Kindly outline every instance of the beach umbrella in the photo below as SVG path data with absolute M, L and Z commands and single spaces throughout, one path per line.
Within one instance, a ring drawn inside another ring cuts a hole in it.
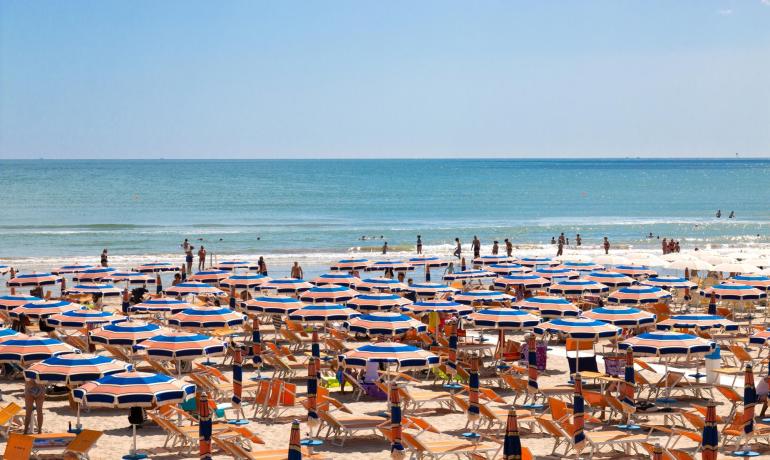
M 446 259 L 442 259 L 436 256 L 421 256 L 408 259 L 408 263 L 415 266 L 440 267 L 448 266 L 450 262 Z
M 305 291 L 313 287 L 313 285 L 305 280 L 293 278 L 281 278 L 277 279 L 273 279 L 260 285 L 260 289 L 273 290 L 280 294 L 283 293 L 294 293 L 294 294 Z
M 668 299 L 672 297 L 671 293 L 659 287 L 653 286 L 643 286 L 635 285 L 621 288 L 615 291 L 608 296 L 607 301 L 611 303 L 622 304 L 631 304 L 636 305 L 648 303 L 654 303 L 658 302 L 662 299 Z
M 321 322 L 349 320 L 349 319 L 362 315 L 354 310 L 339 304 L 312 304 L 304 307 L 289 314 L 289 319 L 307 322 Z
M 195 395 L 195 385 L 185 383 L 165 375 L 132 371 L 108 375 L 94 381 L 89 382 L 72 391 L 73 400 L 80 404 L 85 404 L 90 407 L 127 408 L 153 408 L 166 404 L 181 404 Z M 142 458 L 136 455 L 136 425 L 132 423 L 133 431 L 133 438 L 131 454 L 134 458 Z
M 112 284 L 123 282 L 127 284 L 142 285 L 155 283 L 155 279 L 147 274 L 141 272 L 127 271 L 115 271 L 101 279 L 102 282 Z
M 232 310 L 227 307 L 192 307 L 184 310 L 169 317 L 168 324 L 174 326 L 182 328 L 210 329 L 215 328 L 231 327 L 243 324 L 246 318 L 243 314 Z
M 199 447 L 199 456 L 200 460 L 211 460 L 211 439 L 213 428 L 211 408 L 210 406 L 207 392 L 204 389 L 200 394 L 196 402 L 198 417 Z
M 443 279 L 448 281 L 455 280 L 461 280 L 480 279 L 494 277 L 496 276 L 496 273 L 485 270 L 475 270 L 471 269 L 473 270 L 468 270 L 455 272 L 450 274 L 449 273 L 443 276 Z
M 413 318 L 400 313 L 390 312 L 377 312 L 363 315 L 351 319 L 343 325 L 345 328 L 352 332 L 370 335 L 380 335 L 393 336 L 398 334 L 402 334 L 410 330 L 414 330 L 418 332 L 423 332 L 428 328 L 425 324 Z
M 623 274 L 636 278 L 637 277 L 653 276 L 657 276 L 657 272 L 644 265 L 639 265 L 630 264 L 626 265 L 619 265 L 615 267 L 614 271 Z
M 352 259 L 343 259 L 332 265 L 330 268 L 333 271 L 349 271 L 365 269 L 371 263 L 368 259 L 362 258 L 356 258 Z
M 747 447 L 747 443 L 751 438 L 754 431 L 754 425 L 755 407 L 757 399 L 757 395 L 754 380 L 753 369 L 752 365 L 749 361 L 745 366 L 744 377 L 743 412 L 743 436 L 741 436 L 742 448 L 743 449 L 732 453 L 736 456 L 758 456 L 756 452 L 749 451 Z
M 208 283 L 213 283 L 215 284 L 231 276 L 233 274 L 229 271 L 225 270 L 212 269 L 214 270 L 208 270 L 200 271 L 188 277 L 188 281 L 194 281 Z
M 749 341 L 750 343 L 764 345 L 770 342 L 770 329 L 765 329 L 767 330 L 760 331 L 750 336 Z
M 521 265 L 529 266 L 533 267 L 539 265 L 557 265 L 558 262 L 548 257 L 525 257 L 518 259 L 518 263 Z
M 599 272 L 592 272 L 585 276 L 584 279 L 597 282 L 612 287 L 616 287 L 629 286 L 635 283 L 634 279 L 623 274 L 612 271 L 603 271 Z
M 11 338 L 0 343 L 0 362 L 11 363 L 18 363 L 21 367 L 25 367 L 29 364 L 62 354 L 75 352 L 74 348 L 57 340 L 51 338 L 22 336 L 18 338 Z
M 294 420 L 292 423 L 290 434 L 289 448 L 288 453 L 287 460 L 302 460 L 302 453 L 300 441 L 300 424 L 298 420 Z
M 261 353 L 262 353 L 261 333 L 259 328 L 260 324 L 258 319 L 254 317 L 252 324 L 252 344 L 251 351 L 253 359 L 254 366 L 257 368 L 258 372 L 261 367 L 262 361 Z
M 472 321 L 475 327 L 496 329 L 501 330 L 519 330 L 534 327 L 540 323 L 540 319 L 533 315 L 524 311 L 510 308 L 485 308 L 470 314 L 466 317 Z
M 26 335 L 19 332 L 15 330 L 7 328 L 0 328 L 0 343 L 14 338 L 18 338 L 27 337 Z
M 96 282 L 116 272 L 117 272 L 116 268 L 110 267 L 94 267 L 96 268 L 91 268 L 78 272 L 73 276 L 73 280 L 80 283 L 87 282 Z
M 655 324 L 657 318 L 655 314 L 635 308 L 620 306 L 608 306 L 595 308 L 583 314 L 584 317 L 601 321 L 623 328 L 637 328 L 646 325 Z
M 456 315 L 466 315 L 473 312 L 474 308 L 470 306 L 455 302 L 451 300 L 434 300 L 430 301 L 426 301 L 416 302 L 412 305 L 405 308 L 417 314 L 422 314 L 435 312 Z
M 541 288 L 549 285 L 550 281 L 534 274 L 521 274 L 517 275 L 507 275 L 495 278 L 494 283 L 495 287 L 504 288 L 511 286 L 521 286 L 527 289 L 536 288 Z
M 734 258 L 724 254 L 708 252 L 704 251 L 699 251 L 697 257 L 705 261 L 715 265 L 719 264 L 730 263 L 735 262 Z
M 95 310 L 83 309 L 81 310 L 72 310 L 52 315 L 46 318 L 46 323 L 51 326 L 61 328 L 70 328 L 81 329 L 91 326 L 117 322 L 126 320 L 126 317 L 109 312 Z
M 74 353 L 63 353 L 36 363 L 24 370 L 24 375 L 27 380 L 32 380 L 39 383 L 60 384 L 69 386 L 82 384 L 89 381 L 96 380 L 106 375 L 132 370 L 133 365 L 101 355 Z
M 515 408 L 508 410 L 506 422 L 505 436 L 503 442 L 503 460 L 522 460 L 522 450 L 520 437 L 518 428 L 517 417 Z
M 13 318 L 18 318 L 22 314 L 29 318 L 35 319 L 69 311 L 85 309 L 84 305 L 63 301 L 47 300 L 49 301 L 33 302 L 17 307 L 9 311 L 9 315 Z
M 719 433 L 717 426 L 716 411 L 716 403 L 712 400 L 707 401 L 707 408 L 702 436 L 701 447 L 701 456 L 702 460 L 717 460 L 718 455 Z
M 0 310 L 4 310 L 6 311 L 29 303 L 42 302 L 44 299 L 37 297 L 33 296 L 11 295 L 0 296 Z
M 457 366 L 458 338 L 457 333 L 458 325 L 458 321 L 451 321 L 447 323 L 448 341 L 447 373 L 453 378 L 457 373 Z
M 625 428 L 629 428 L 631 426 L 631 416 L 636 412 L 635 393 L 636 391 L 635 376 L 633 354 L 633 347 L 630 346 L 626 348 L 624 374 L 624 380 L 620 385 L 620 400 L 623 410 L 627 415 L 627 423 Z
M 572 435 L 573 439 L 572 443 L 574 448 L 578 455 L 581 453 L 585 445 L 584 422 L 584 399 L 582 393 L 582 379 L 580 373 L 576 372 L 574 376 L 573 413 L 573 430 Z
M 130 320 L 121 322 L 109 324 L 96 329 L 90 332 L 90 340 L 95 343 L 99 343 L 108 345 L 132 346 L 142 341 L 162 333 L 163 329 L 158 325 L 137 321 Z
M 320 286 L 315 286 L 301 294 L 300 299 L 305 302 L 313 303 L 322 302 L 338 302 L 343 303 L 348 301 L 358 295 L 358 292 L 345 286 L 333 285 L 324 285 Z
M 728 262 L 726 263 L 721 263 L 717 264 L 713 267 L 713 271 L 728 273 L 755 273 L 759 271 L 759 269 L 757 266 L 740 262 Z
M 55 275 L 69 274 L 74 273 L 78 273 L 86 269 L 95 268 L 91 265 L 85 264 L 71 264 L 69 265 L 65 265 L 60 267 L 56 269 L 51 272 Z
M 440 294 L 452 294 L 459 291 L 457 289 L 440 283 L 429 283 L 417 283 L 409 285 L 406 290 L 413 292 L 418 296 L 434 297 Z
M 350 300 L 345 304 L 349 307 L 361 311 L 382 311 L 391 310 L 397 308 L 403 308 L 410 307 L 412 302 L 396 294 L 380 293 L 374 293 L 370 294 L 361 294 Z
M 668 263 L 668 261 L 648 252 L 642 252 L 640 253 L 634 253 L 626 254 L 626 257 L 630 259 L 635 262 L 645 265 L 650 266 L 658 266 L 662 267 Z
M 399 390 L 396 385 L 392 385 L 389 391 L 390 409 L 391 421 L 390 419 L 391 438 L 391 457 L 395 460 L 403 459 L 405 455 L 404 451 L 404 447 L 401 442 L 402 431 L 402 416 Z
M 331 284 L 333 285 L 344 286 L 354 288 L 362 281 L 359 278 L 348 273 L 325 273 L 311 280 L 312 283 L 318 286 Z
M 551 280 L 559 278 L 564 278 L 571 279 L 576 278 L 580 276 L 580 272 L 568 268 L 550 267 L 543 267 L 533 272 L 533 274 L 541 277 L 547 279 Z
M 718 329 L 729 331 L 734 331 L 738 330 L 739 325 L 730 320 L 718 315 L 688 314 L 682 315 L 675 315 L 657 324 L 657 329 L 663 330 L 676 329 L 697 329 L 701 330 Z
M 713 265 L 703 260 L 696 258 L 685 258 L 681 259 L 675 260 L 663 266 L 668 269 L 683 270 L 689 269 L 690 270 L 695 270 L 712 271 L 714 267 Z
M 307 416 L 308 420 L 308 425 L 311 431 L 320 423 L 317 411 L 317 387 L 318 383 L 317 376 L 318 372 L 316 368 L 316 357 L 311 357 L 308 361 L 307 391 L 308 409 L 307 407 L 308 412 Z
M 583 272 L 590 272 L 601 271 L 605 270 L 605 266 L 589 261 L 563 261 L 557 268 L 573 270 Z
M 177 313 L 189 308 L 194 308 L 195 305 L 178 299 L 166 297 L 148 299 L 140 303 L 130 306 L 131 311 L 142 313 Z
M 293 297 L 285 296 L 259 296 L 240 304 L 242 308 L 249 312 L 276 314 L 288 314 L 305 306 L 305 303 Z
M 758 300 L 766 297 L 766 293 L 750 286 L 742 284 L 725 282 L 725 283 L 717 284 L 702 290 L 701 295 L 712 295 L 716 298 L 722 300 L 736 300 L 740 301 L 749 300 Z
M 381 271 L 389 269 L 395 271 L 405 271 L 414 270 L 415 267 L 410 263 L 398 260 L 392 260 L 390 261 L 379 261 L 372 263 L 365 267 L 365 271 Z
M 733 277 L 730 281 L 737 284 L 741 284 L 745 285 L 750 286 L 763 291 L 767 291 L 770 287 L 770 277 L 766 276 L 762 274 L 748 274 L 744 275 L 737 275 Z
M 528 371 L 527 392 L 532 395 L 536 395 L 538 392 L 538 383 L 537 352 L 535 335 L 531 333 L 527 335 L 527 357 Z
M 572 316 L 576 317 L 580 315 L 581 310 L 576 306 L 565 298 L 557 296 L 534 296 L 522 300 L 513 304 L 514 307 L 526 310 L 534 310 L 538 311 L 542 317 L 547 319 L 554 318 L 558 318 L 568 316 Z
M 188 281 L 170 287 L 165 290 L 166 295 L 176 296 L 197 295 L 209 295 L 224 296 L 225 294 L 223 291 L 206 283 L 194 281 Z
M 577 279 L 579 280 L 565 280 L 554 283 L 548 288 L 548 291 L 553 294 L 572 295 L 581 296 L 587 294 L 596 294 L 608 291 L 610 289 L 605 285 L 594 281 Z
M 683 289 L 697 287 L 697 284 L 692 282 L 685 278 L 667 275 L 659 275 L 661 276 L 651 277 L 645 280 L 641 281 L 642 285 L 658 287 L 664 289 Z
M 509 302 L 513 300 L 513 297 L 507 294 L 498 291 L 480 290 L 476 290 L 472 291 L 467 291 L 455 294 L 452 296 L 452 300 L 459 303 L 470 305 L 478 305 L 487 304 L 495 302 Z
M 396 279 L 392 279 L 383 277 L 377 277 L 375 278 L 371 278 L 363 279 L 361 283 L 358 285 L 357 290 L 361 292 L 398 292 L 408 290 L 408 286 Z
M 121 290 L 113 285 L 100 283 L 93 283 L 89 284 L 79 284 L 74 286 L 66 291 L 69 294 L 75 294 L 79 295 L 94 294 L 104 296 L 118 296 L 122 294 Z
M 510 257 L 499 255 L 485 255 L 473 259 L 472 262 L 475 265 L 490 265 L 506 263 L 512 263 L 517 259 Z
M 225 346 L 223 342 L 202 334 L 183 332 L 165 332 L 149 338 L 141 342 L 136 348 L 146 350 L 147 356 L 161 360 L 169 360 L 177 362 L 177 370 L 181 376 L 181 370 L 180 361 L 191 360 L 203 357 L 208 357 L 221 355 L 225 350 Z
M 338 356 L 339 363 L 346 367 L 361 368 L 365 368 L 368 362 L 381 363 L 389 365 L 395 365 L 401 370 L 416 370 L 433 367 L 439 364 L 439 357 L 431 352 L 409 345 L 391 342 L 383 342 L 385 343 L 367 344 L 346 352 Z
M 247 273 L 245 274 L 236 274 L 220 281 L 220 286 L 227 288 L 248 289 L 258 287 L 273 279 L 265 275 L 254 273 Z
M 596 340 L 616 337 L 621 334 L 621 329 L 605 322 L 588 318 L 578 317 L 566 317 L 554 319 L 539 325 L 534 328 L 535 333 L 539 335 L 549 334 L 561 336 L 579 340 Z
M 151 263 L 143 264 L 133 269 L 135 271 L 146 273 L 156 273 L 163 272 L 178 271 L 179 267 L 169 262 L 155 262 Z
M 603 255 L 599 255 L 594 258 L 594 261 L 599 264 L 618 266 L 617 265 L 631 264 L 631 259 L 627 257 L 621 255 L 615 254 L 605 254 Z
M 497 274 L 509 275 L 512 274 L 521 274 L 530 272 L 532 270 L 528 267 L 524 266 L 517 263 L 501 263 L 499 264 L 493 264 L 488 266 L 487 270 Z
M 259 266 L 258 262 L 252 262 L 240 260 L 233 261 L 223 261 L 219 263 L 214 266 L 215 269 L 220 270 L 233 271 L 238 269 L 255 270 L 259 270 Z
M 469 397 L 468 418 L 472 423 L 480 418 L 479 394 L 479 388 L 480 384 L 479 379 L 479 358 L 475 356 L 470 358 L 469 387 Z
M 7 282 L 7 286 L 12 287 L 34 287 L 48 285 L 53 285 L 62 282 L 60 277 L 50 273 L 27 273 L 25 274 L 18 274 Z
M 12 268 L 13 267 L 11 267 L 7 265 L 0 265 L 0 275 L 3 275 L 10 272 Z

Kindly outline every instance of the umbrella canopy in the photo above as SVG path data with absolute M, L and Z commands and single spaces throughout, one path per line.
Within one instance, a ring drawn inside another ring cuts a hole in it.
M 374 278 L 369 278 L 365 279 L 358 285 L 357 290 L 363 292 L 381 292 L 385 291 L 396 292 L 404 291 L 408 289 L 407 285 L 397 280 L 383 277 L 378 277 Z
M 7 282 L 7 286 L 12 287 L 38 286 L 49 285 L 53 285 L 62 282 L 60 277 L 50 273 L 27 273 L 25 274 L 18 274 Z
M 440 267 L 448 266 L 450 262 L 446 259 L 442 259 L 436 256 L 421 256 L 408 259 L 408 263 L 415 266 Z
M 0 343 L 13 338 L 20 338 L 27 337 L 26 335 L 19 332 L 15 330 L 7 328 L 0 328 Z
M 9 313 L 12 318 L 17 318 L 22 314 L 34 319 L 68 311 L 85 309 L 84 305 L 63 301 L 51 301 L 32 302 L 12 309 Z
M 34 364 L 24 371 L 25 378 L 40 383 L 57 383 L 69 386 L 95 380 L 111 374 L 133 370 L 133 365 L 100 355 L 73 353 L 65 353 L 44 360 Z
M 116 268 L 110 267 L 98 267 L 94 268 L 90 268 L 76 273 L 72 280 L 79 282 L 92 282 L 99 281 L 103 278 L 112 274 L 116 272 Z
M 141 342 L 137 347 L 146 350 L 148 356 L 160 359 L 175 360 L 190 360 L 205 356 L 210 356 L 221 355 L 225 349 L 225 344 L 221 341 L 202 334 L 183 332 L 166 332 L 149 338 Z
M 53 274 L 58 275 L 74 273 L 77 273 L 87 269 L 94 268 L 94 266 L 86 264 L 72 264 L 68 265 L 64 265 L 52 271 Z
M 689 334 L 675 332 L 659 331 L 646 332 L 634 337 L 627 339 L 618 345 L 622 349 L 632 346 L 635 354 L 639 354 L 656 356 L 675 355 L 689 355 L 706 353 L 710 351 L 713 343 L 702 338 Z
M 151 263 L 143 264 L 133 269 L 135 271 L 146 273 L 168 272 L 173 271 L 178 271 L 179 267 L 176 265 L 169 262 L 155 262 Z
M 177 313 L 189 308 L 194 308 L 194 305 L 179 299 L 163 297 L 148 299 L 140 303 L 130 306 L 130 310 L 135 312 L 152 313 L 167 313 L 165 312 Z
M 188 281 L 195 281 L 207 283 L 217 283 L 222 280 L 228 278 L 232 273 L 227 270 L 220 270 L 216 269 L 214 270 L 210 270 L 200 271 L 188 277 Z
M 514 263 L 515 258 L 501 255 L 485 255 L 473 259 L 472 262 L 475 265 L 490 265 L 506 263 Z
M 467 318 L 473 322 L 474 326 L 481 328 L 485 328 L 515 330 L 519 330 L 533 327 L 539 324 L 540 320 L 538 317 L 524 311 L 508 308 L 486 308 L 470 314 Z
M 371 294 L 365 294 L 359 295 L 348 301 L 346 305 L 351 308 L 361 311 L 380 311 L 389 310 L 406 307 L 413 305 L 411 301 L 396 294 L 380 293 L 375 293 Z
M 518 264 L 533 267 L 537 265 L 556 265 L 559 263 L 552 258 L 546 257 L 525 257 L 518 259 Z
M 617 266 L 615 265 L 631 264 L 631 259 L 622 255 L 614 254 L 603 254 L 605 255 L 600 255 L 594 258 L 595 262 L 600 264 Z
M 33 296 L 13 295 L 5 295 L 0 297 L 0 310 L 9 310 L 29 303 L 42 302 L 44 299 L 37 297 Z
M 698 314 L 686 314 L 684 315 L 675 315 L 657 324 L 657 328 L 661 330 L 678 329 L 698 329 L 702 330 L 715 329 L 721 329 L 727 331 L 733 331 L 738 330 L 739 325 L 730 320 L 718 315 Z
M 104 296 L 118 296 L 122 294 L 122 290 L 110 284 L 94 283 L 90 284 L 79 284 L 65 291 L 69 294 L 75 294 L 79 295 L 88 294 L 98 294 Z
M 226 307 L 196 307 L 186 309 L 169 317 L 168 322 L 169 325 L 186 328 L 208 329 L 237 326 L 243 324 L 245 320 L 245 315 L 234 311 Z
M 301 294 L 300 299 L 305 302 L 313 303 L 320 302 L 346 302 L 358 295 L 358 292 L 345 286 L 326 284 L 328 285 L 315 286 Z
M 316 285 L 326 285 L 330 284 L 355 288 L 361 281 L 359 278 L 348 273 L 341 273 L 325 273 L 315 278 L 310 282 Z
M 433 367 L 439 364 L 439 357 L 431 352 L 412 346 L 398 343 L 386 342 L 387 343 L 368 344 L 342 354 L 338 358 L 340 363 L 347 367 L 365 368 L 368 362 L 391 364 L 397 365 L 401 370 L 422 369 L 428 367 Z
M 363 258 L 356 258 L 352 259 L 343 259 L 332 265 L 330 268 L 333 271 L 346 271 L 359 270 L 364 269 L 369 266 L 371 262 L 367 259 Z
M 685 278 L 675 276 L 665 275 L 660 275 L 662 276 L 651 277 L 641 282 L 641 284 L 648 286 L 653 286 L 665 289 L 670 289 L 674 288 L 679 289 L 692 288 L 698 286 Z
M 767 330 L 760 331 L 756 333 L 749 338 L 750 343 L 764 345 L 770 342 L 770 329 L 765 329 Z
M 576 278 L 580 276 L 580 272 L 568 268 L 550 267 L 543 267 L 533 272 L 533 274 L 550 280 L 558 278 L 564 278 L 571 279 Z
M 597 282 L 612 287 L 616 287 L 629 286 L 635 283 L 634 279 L 624 274 L 612 271 L 602 271 L 598 272 L 592 272 L 585 276 L 584 279 Z
M 18 338 L 11 338 L 0 343 L 0 362 L 7 362 L 18 363 L 23 367 L 31 363 L 44 360 L 51 357 L 62 354 L 75 352 L 74 348 L 57 340 L 51 338 L 35 337 L 24 337 Z
M 115 314 L 110 312 L 95 310 L 81 309 L 83 310 L 72 310 L 52 315 L 46 319 L 46 323 L 51 326 L 61 328 L 73 328 L 80 329 L 88 327 L 90 325 L 98 325 L 122 321 L 126 319 L 124 316 Z
M 630 264 L 626 265 L 620 265 L 616 266 L 614 271 L 623 274 L 633 277 L 656 276 L 657 272 L 644 265 L 637 265 Z
M 305 304 L 296 298 L 285 296 L 259 296 L 245 302 L 241 303 L 241 307 L 249 312 L 278 314 L 288 314 L 305 306 Z
M 721 263 L 717 264 L 713 267 L 713 271 L 728 273 L 755 273 L 759 271 L 758 267 L 754 265 L 741 262 L 728 262 L 726 263 Z
M 371 335 L 386 335 L 390 336 L 404 333 L 410 330 L 414 330 L 418 332 L 422 332 L 426 330 L 427 326 L 421 322 L 413 318 L 400 313 L 388 312 L 377 312 L 356 317 L 345 323 L 345 327 L 351 332 L 361 333 Z
M 423 296 L 434 297 L 439 294 L 452 294 L 459 291 L 458 289 L 439 283 L 416 283 L 408 286 L 407 290 L 413 292 L 419 296 Z
M 653 286 L 642 286 L 636 285 L 621 288 L 608 296 L 607 302 L 621 304 L 633 304 L 635 305 L 647 303 L 655 303 L 663 299 L 668 299 L 672 297 L 671 293 L 659 287 Z
M 485 270 L 466 270 L 464 271 L 460 271 L 450 274 L 444 275 L 443 280 L 457 280 L 480 279 L 494 277 L 497 275 L 493 272 Z
M 160 334 L 163 330 L 160 326 L 139 321 L 130 320 L 121 322 L 109 324 L 90 332 L 90 339 L 92 342 L 110 345 L 114 345 L 131 346 L 156 335 Z
M 526 310 L 537 310 L 543 318 L 558 318 L 568 316 L 578 317 L 581 310 L 576 306 L 563 297 L 553 296 L 534 296 L 522 300 L 514 304 L 515 307 Z
M 517 263 L 501 263 L 487 266 L 487 270 L 497 274 L 509 275 L 512 274 L 521 274 L 530 272 L 532 270 L 528 267 L 524 266 Z
M 665 265 L 665 268 L 679 270 L 686 270 L 684 269 L 697 270 L 712 271 L 714 267 L 713 265 L 703 260 L 695 258 L 684 258 L 682 259 L 675 260 Z
M 164 291 L 168 295 L 176 296 L 197 295 L 213 295 L 222 296 L 226 294 L 223 291 L 206 283 L 193 281 L 189 282 L 184 282 L 168 288 Z
M 518 275 L 506 275 L 501 277 L 495 278 L 494 283 L 495 287 L 504 288 L 510 286 L 521 286 L 528 289 L 535 288 L 541 288 L 549 285 L 550 281 L 534 274 L 520 274 Z
M 372 263 L 365 267 L 365 271 L 373 271 L 390 269 L 394 271 L 403 271 L 414 270 L 414 265 L 404 261 L 397 260 L 393 261 L 379 261 Z
M 584 272 L 604 271 L 605 267 L 604 266 L 590 261 L 565 261 L 557 268 L 565 268 L 570 270 L 574 270 Z
M 621 328 L 636 328 L 645 325 L 655 324 L 657 318 L 655 314 L 635 308 L 620 306 L 609 306 L 596 308 L 584 313 L 584 317 L 605 322 Z
M 102 278 L 101 281 L 107 283 L 113 284 L 115 283 L 126 282 L 130 284 L 142 285 L 147 284 L 155 284 L 155 279 L 145 273 L 132 271 L 115 271 Z
M 313 285 L 305 280 L 294 278 L 280 278 L 278 279 L 273 279 L 261 285 L 260 288 L 265 289 L 274 290 L 278 293 L 297 293 L 305 291 L 313 287 Z
M 220 270 L 232 271 L 237 269 L 258 270 L 260 269 L 258 262 L 252 262 L 240 260 L 233 261 L 223 261 L 215 265 L 214 268 Z
M 553 284 L 547 289 L 550 293 L 566 295 L 574 295 L 597 294 L 602 292 L 606 292 L 609 290 L 608 286 L 595 281 L 585 280 L 565 280 Z
M 361 314 L 350 308 L 337 304 L 313 304 L 304 307 L 289 314 L 289 319 L 307 322 L 320 322 L 348 320 Z
M 574 339 L 590 339 L 597 340 L 603 338 L 610 338 L 617 337 L 622 331 L 620 328 L 604 322 L 587 318 L 577 317 L 579 318 L 557 318 L 541 324 L 534 328 L 534 332 L 539 335 L 549 334 L 562 336 Z
M 0 274 L 5 274 L 9 272 L 10 271 L 12 267 L 5 265 L 0 264 Z
M 273 279 L 265 275 L 254 273 L 247 273 L 245 274 L 236 274 L 220 281 L 220 286 L 227 288 L 231 288 L 246 289 L 260 286 Z
M 700 294 L 707 296 L 713 294 L 717 299 L 726 300 L 758 300 L 766 297 L 766 293 L 750 286 L 744 284 L 732 283 L 721 283 L 702 290 Z
M 150 373 L 129 371 L 109 375 L 87 383 L 72 391 L 73 399 L 80 404 L 86 404 L 91 407 L 130 408 L 135 407 L 153 408 L 160 405 L 182 403 L 195 395 L 195 385 L 185 383 L 165 375 Z
M 475 290 L 473 291 L 468 291 L 455 294 L 452 296 L 452 300 L 459 303 L 470 305 L 487 304 L 495 302 L 505 302 L 513 300 L 513 297 L 507 294 L 498 291 L 480 290 Z
M 417 302 L 405 309 L 420 314 L 429 313 L 433 312 L 457 315 L 466 315 L 474 311 L 473 307 L 452 301 L 453 300 L 435 300 L 431 301 Z
M 762 274 L 747 274 L 745 275 L 737 275 L 733 277 L 730 281 L 737 284 L 741 284 L 745 285 L 750 286 L 763 291 L 767 291 L 770 287 L 770 277 Z

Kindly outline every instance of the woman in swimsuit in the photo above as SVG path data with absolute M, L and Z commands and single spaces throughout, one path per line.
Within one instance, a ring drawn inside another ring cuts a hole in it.
M 28 434 L 33 410 L 37 411 L 37 433 L 40 434 L 42 430 L 43 422 L 43 406 L 45 398 L 45 386 L 32 380 L 27 380 L 25 384 L 24 398 L 25 404 L 24 434 Z

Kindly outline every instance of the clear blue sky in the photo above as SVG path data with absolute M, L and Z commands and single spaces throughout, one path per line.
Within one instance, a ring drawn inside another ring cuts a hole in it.
M 770 156 L 770 0 L 592 1 L 227 1 L 4 1 L 0 2 L 0 158 L 250 157 L 523 156 L 729 156 Z

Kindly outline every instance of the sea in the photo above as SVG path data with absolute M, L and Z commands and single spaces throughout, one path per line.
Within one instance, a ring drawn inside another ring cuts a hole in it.
M 770 244 L 770 159 L 629 159 L 474 159 L 310 160 L 0 160 L 0 262 L 26 269 L 52 268 L 66 262 L 97 263 L 101 249 L 108 248 L 112 264 L 126 266 L 154 260 L 182 261 L 181 242 L 186 238 L 195 246 L 204 245 L 215 260 L 265 258 L 283 267 L 298 259 L 318 273 L 333 260 L 355 255 L 382 257 L 381 246 L 387 241 L 391 252 L 385 257 L 404 257 L 413 254 L 417 234 L 423 238 L 424 252 L 445 256 L 450 255 L 457 237 L 468 247 L 475 234 L 482 242 L 486 253 L 493 240 L 511 239 L 518 252 L 551 252 L 550 239 L 563 231 L 574 247 L 576 233 L 581 235 L 584 248 L 597 248 L 606 235 L 614 248 L 658 249 L 661 238 L 676 238 L 684 249 L 725 247 L 748 248 Z

